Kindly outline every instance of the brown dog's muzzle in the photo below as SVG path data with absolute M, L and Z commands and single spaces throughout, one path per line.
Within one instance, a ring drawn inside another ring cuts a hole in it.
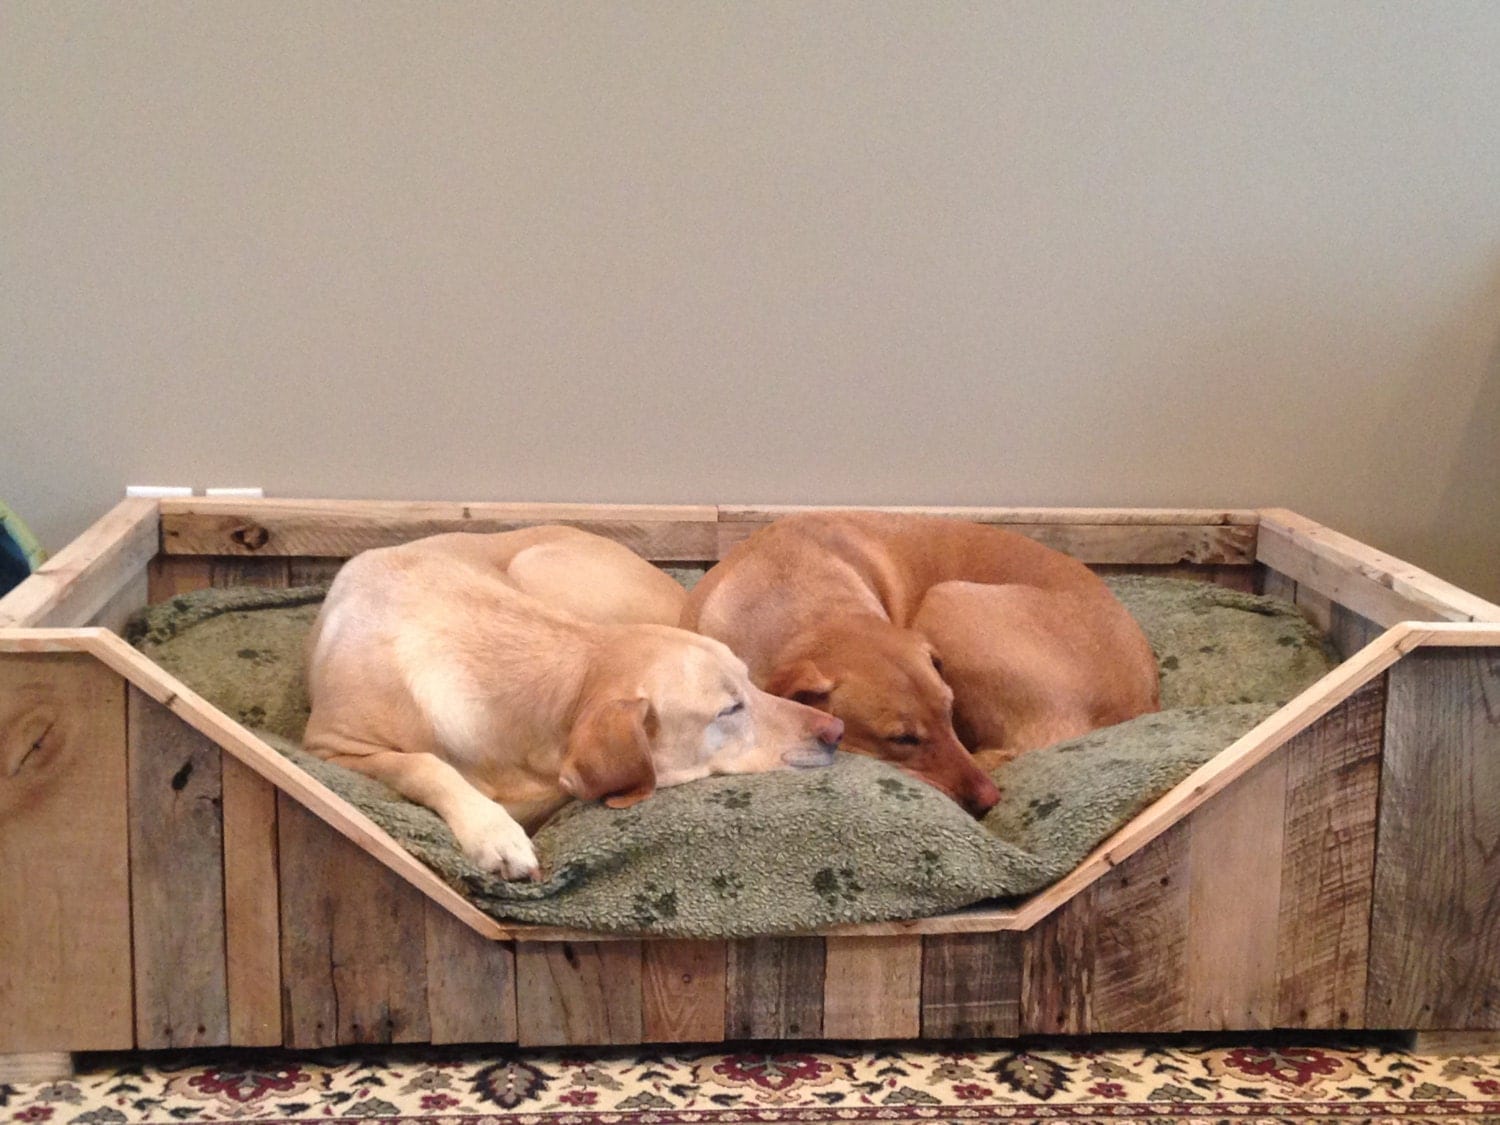
M 970 753 L 955 740 L 950 744 L 936 747 L 904 767 L 907 771 L 942 791 L 976 817 L 982 817 L 999 801 L 1000 791 L 988 775 L 974 763 Z

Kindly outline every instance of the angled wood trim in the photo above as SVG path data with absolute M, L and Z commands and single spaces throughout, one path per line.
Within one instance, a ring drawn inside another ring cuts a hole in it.
M 1369 547 L 1330 528 L 1285 509 L 1262 509 L 1256 559 L 1385 627 L 1402 620 L 1428 620 L 1500 622 L 1500 607 L 1469 593 L 1409 563 Z
M 145 568 L 158 551 L 158 502 L 144 499 L 123 500 L 13 590 L 0 599 L 0 627 L 75 627 L 87 623 Z

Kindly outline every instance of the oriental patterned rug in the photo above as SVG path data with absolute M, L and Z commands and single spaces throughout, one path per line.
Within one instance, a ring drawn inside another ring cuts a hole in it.
M 519 1051 L 507 1049 L 389 1049 L 300 1055 L 258 1052 L 83 1057 L 77 1078 L 0 1087 L 0 1123 L 28 1125 L 152 1125 L 182 1122 L 421 1122 L 436 1125 L 488 1125 L 504 1121 L 550 1125 L 775 1125 L 779 1123 L 1112 1121 L 1128 1122 L 1500 1121 L 1500 1053 L 1438 1057 L 1412 1054 L 1390 1043 L 1243 1042 L 1239 1045 L 1196 1043 L 877 1046 L 812 1045 L 768 1051 L 745 1047 L 659 1051 Z

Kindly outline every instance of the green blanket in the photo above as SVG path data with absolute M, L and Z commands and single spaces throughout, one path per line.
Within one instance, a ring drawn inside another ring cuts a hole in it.
M 510 883 L 480 872 L 465 860 L 441 819 L 369 779 L 306 755 L 295 746 L 309 709 L 302 677 L 302 641 L 327 588 L 214 590 L 176 597 L 134 620 L 128 636 L 149 656 L 363 810 L 448 882 L 495 918 L 553 925 L 698 937 L 725 937 L 794 932 L 836 923 L 918 917 L 986 900 L 1028 895 L 1064 875 L 1116 828 L 1333 666 L 1318 633 L 1289 605 L 1201 583 L 1123 576 L 1109 581 L 1152 640 L 1162 672 L 1163 711 L 1020 757 L 995 773 L 1003 799 L 981 822 L 935 790 L 875 760 L 842 753 L 828 770 L 716 778 L 668 789 L 627 810 L 573 802 L 544 825 L 534 839 L 546 878 L 540 884 Z

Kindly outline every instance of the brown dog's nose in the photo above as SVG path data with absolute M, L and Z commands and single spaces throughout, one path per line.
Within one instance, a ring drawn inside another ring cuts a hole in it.
M 1001 795 L 997 786 L 987 777 L 982 777 L 971 787 L 964 805 L 975 817 L 983 817 L 999 800 Z
M 831 748 L 836 748 L 841 740 L 845 730 L 843 721 L 833 716 L 828 716 L 826 720 L 815 732 L 816 736 L 820 742 Z

